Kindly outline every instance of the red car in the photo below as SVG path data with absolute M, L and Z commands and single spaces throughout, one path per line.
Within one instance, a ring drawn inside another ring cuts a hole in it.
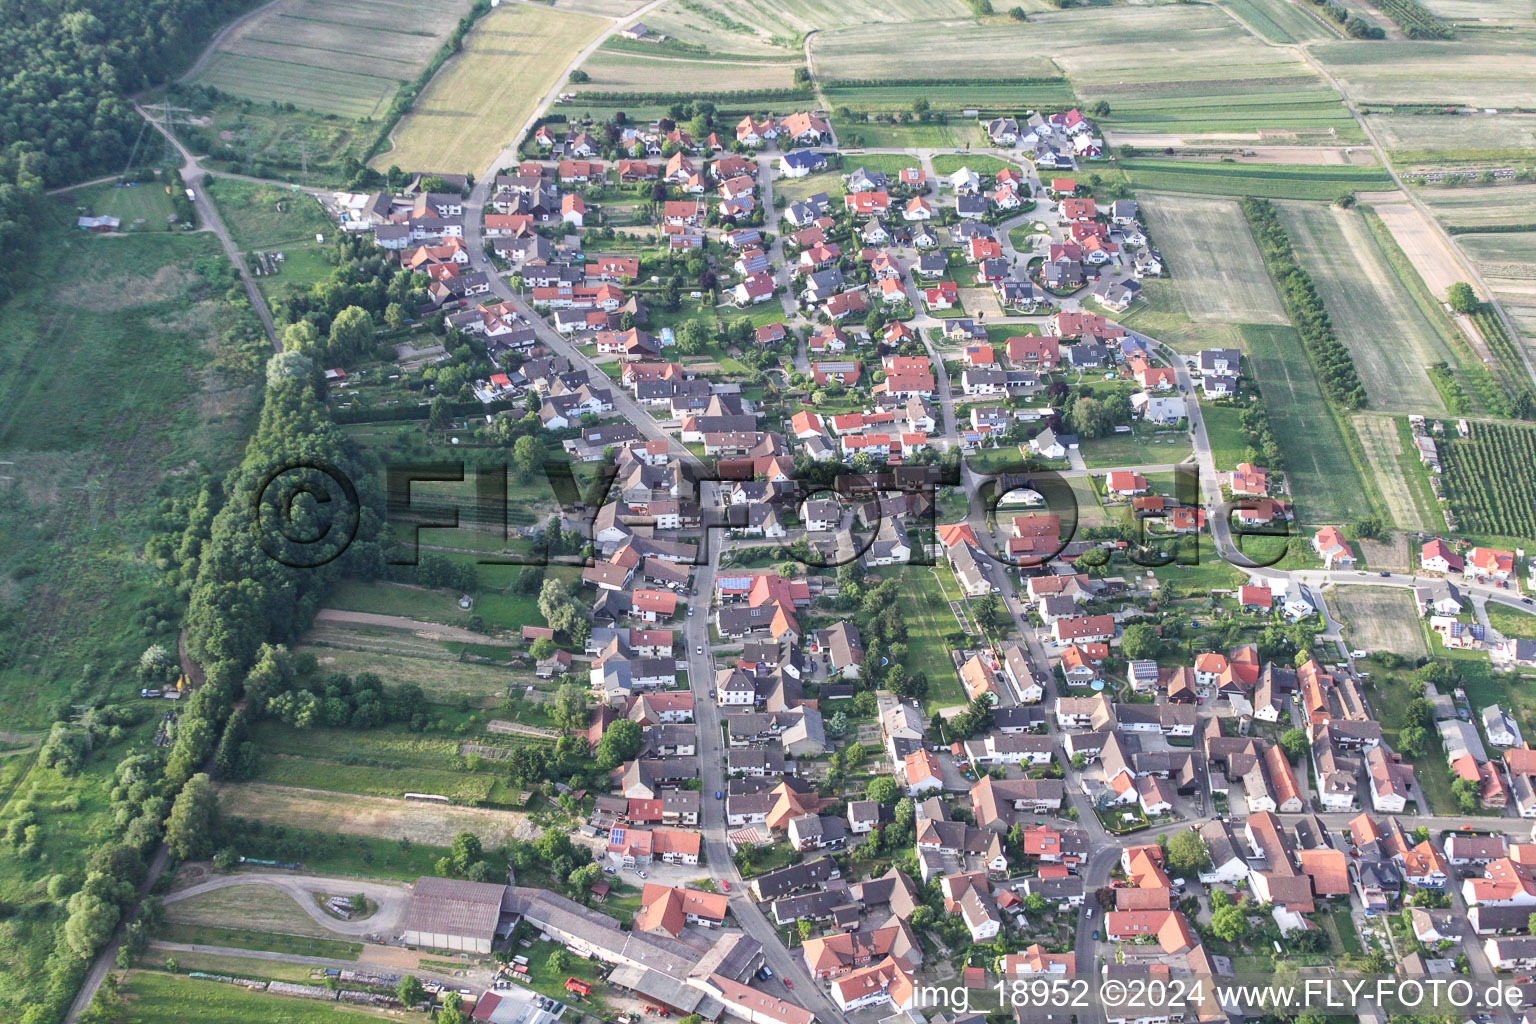
M 722 880 L 721 884 L 723 891 L 727 893 L 731 891 L 731 883 L 727 880 Z
M 783 982 L 786 988 L 792 990 L 794 986 L 792 982 L 787 978 L 782 978 Z

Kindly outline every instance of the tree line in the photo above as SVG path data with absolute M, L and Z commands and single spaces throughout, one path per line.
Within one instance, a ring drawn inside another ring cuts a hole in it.
M 1331 400 L 1349 410 L 1366 405 L 1366 395 L 1350 353 L 1335 334 L 1328 312 L 1310 276 L 1299 264 L 1287 233 L 1271 203 L 1263 199 L 1244 197 L 1240 202 L 1268 269 L 1276 284 L 1287 313 L 1296 327 L 1311 358 L 1324 394 Z

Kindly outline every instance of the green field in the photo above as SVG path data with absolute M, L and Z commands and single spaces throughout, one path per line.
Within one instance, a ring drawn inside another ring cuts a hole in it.
M 1138 190 L 1162 191 L 1231 196 L 1249 195 L 1265 198 L 1330 200 L 1351 192 L 1390 188 L 1390 179 L 1380 167 L 1262 164 L 1212 163 L 1137 157 L 1118 161 L 1118 166 L 1131 186 Z
M 799 60 L 781 62 L 691 59 L 675 55 L 647 54 L 600 49 L 581 66 L 591 80 L 572 87 L 577 92 L 660 93 L 670 95 L 692 91 L 711 93 L 737 91 L 790 90 L 794 85 L 794 69 L 804 63 Z
M 1247 435 L 1240 424 L 1241 408 L 1234 406 L 1210 404 L 1202 404 L 1202 418 L 1205 425 L 1214 461 L 1218 469 L 1230 469 L 1240 462 L 1247 460 L 1250 449 Z
M 1167 276 L 1144 281 L 1144 291 L 1149 297 L 1166 292 L 1172 297 L 1171 307 L 1180 309 L 1194 321 L 1224 324 L 1244 322 L 1281 324 L 1287 322 L 1279 298 L 1236 201 L 1173 195 L 1142 195 L 1140 209 L 1152 244 L 1158 248 L 1167 268 Z
M 1128 466 L 1173 464 L 1181 462 L 1191 451 L 1188 432 L 1181 430 L 1159 431 L 1145 430 L 1138 423 L 1131 434 L 1117 434 L 1098 439 L 1081 441 L 1080 448 L 1088 468 L 1103 468 Z
M 912 673 L 926 673 L 929 683 L 927 703 L 930 710 L 964 703 L 966 699 L 949 653 L 951 647 L 944 637 L 960 628 L 949 607 L 940 584 L 934 577 L 934 572 L 949 573 L 946 567 L 929 568 L 913 566 L 900 573 L 904 583 L 901 599 L 903 618 L 909 630 L 909 668 Z
M 328 260 L 336 227 L 316 200 L 306 193 L 279 187 L 211 177 L 207 185 L 209 196 L 218 204 L 221 217 L 238 247 L 246 253 L 247 265 L 257 277 L 258 285 L 269 299 L 288 293 L 292 289 L 304 289 L 327 278 L 334 268 Z M 270 275 L 263 273 L 263 264 L 253 256 L 256 250 L 281 253 L 284 259 L 270 261 L 278 272 Z
M 1323 398 L 1296 329 L 1267 325 L 1239 325 L 1239 331 L 1247 357 L 1248 373 L 1263 383 L 1266 409 L 1279 443 L 1287 458 L 1285 471 L 1294 498 L 1298 520 L 1311 524 L 1349 522 L 1373 506 L 1350 454 L 1340 427 Z
M 195 1006 L 198 1024 L 361 1024 L 379 1021 L 379 1016 L 359 1009 L 344 1009 L 338 1004 L 252 992 L 232 985 L 158 973 L 134 972 L 124 988 L 128 1010 L 123 1018 L 128 1024 L 180 1024 L 187 1020 L 188 1007 Z
M 212 96 L 188 87 L 173 87 L 167 91 L 168 102 L 187 111 L 185 117 L 174 121 L 174 131 L 191 152 L 198 153 L 205 168 L 314 186 L 339 187 L 350 177 L 349 159 L 363 160 L 377 136 L 377 126 L 339 114 L 285 106 L 281 108 L 220 92 Z
M 1454 363 L 1456 358 L 1423 315 L 1397 277 L 1360 213 L 1316 204 L 1288 203 L 1280 206 L 1280 214 L 1301 264 L 1314 279 L 1340 339 L 1350 351 L 1372 407 L 1386 411 L 1442 414 L 1446 411 L 1424 367 L 1440 361 Z
M 297 0 L 270 8 L 230 34 L 191 79 L 194 84 L 210 86 L 232 95 L 262 102 L 285 103 L 359 119 L 382 117 L 402 83 L 413 80 L 434 56 L 459 18 L 469 11 L 469 0 L 458 0 L 433 7 L 427 15 L 404 0 Z
M 1076 102 L 1069 82 L 1064 78 L 1053 76 L 1042 80 L 997 83 L 981 82 L 960 85 L 893 81 L 876 85 L 824 83 L 823 91 L 831 108 L 847 107 L 858 113 L 904 114 L 910 111 L 913 100 L 920 97 L 928 101 L 932 110 L 952 113 L 973 108 L 983 113 L 991 111 L 1014 111 L 1033 108 L 1048 109 L 1071 106 Z M 865 126 L 855 125 L 862 131 Z
M 1487 607 L 1490 624 L 1506 637 L 1517 637 L 1536 640 L 1536 615 L 1493 602 L 1489 602 Z
M 1285 0 L 1222 0 L 1222 4 L 1265 40 L 1273 43 L 1284 44 L 1333 38 L 1333 34 L 1326 29 L 1319 20 L 1308 15 L 1300 4 L 1293 4 Z
M 254 371 L 271 351 L 258 339 L 248 363 L 215 339 L 238 320 L 225 300 L 227 264 L 211 234 L 140 233 L 121 237 L 88 236 L 62 221 L 49 222 L 52 242 L 29 262 L 30 274 L 0 314 L 0 462 L 5 462 L 0 493 L 0 646 L 10 654 L 0 672 L 0 709 L 13 729 L 45 725 L 48 701 L 72 695 L 74 700 L 132 692 L 139 686 L 129 670 L 151 639 L 174 639 L 174 628 L 158 622 L 147 628 L 134 620 L 142 606 L 173 599 L 159 588 L 161 574 L 142 557 L 164 485 L 200 461 L 221 472 L 236 458 L 251 423 Z M 91 386 L 110 367 L 111 386 Z
M 1445 166 L 1472 160 L 1509 160 L 1525 162 L 1536 147 L 1536 116 L 1501 112 L 1497 115 L 1480 114 L 1455 116 L 1393 112 L 1370 114 L 1370 124 L 1395 162 L 1407 165 Z
M 888 3 L 877 3 L 872 0 L 851 0 L 842 3 L 829 0 L 770 0 L 760 3 L 750 0 L 672 0 L 644 17 L 647 24 L 685 44 L 709 50 L 752 53 L 767 50 L 799 54 L 799 36 L 816 29 L 827 29 L 878 22 L 902 23 L 932 19 L 972 18 L 973 12 L 963 0 L 892 0 Z M 610 13 L 611 5 L 601 5 L 601 13 Z
M 966 167 L 981 175 L 995 174 L 999 171 L 1010 168 L 1018 169 L 1018 165 L 999 158 L 983 154 L 937 154 L 932 157 L 933 170 L 937 175 L 946 176 Z

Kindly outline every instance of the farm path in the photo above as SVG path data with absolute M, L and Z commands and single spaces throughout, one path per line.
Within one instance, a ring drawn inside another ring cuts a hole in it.
M 161 902 L 170 904 L 203 894 L 237 886 L 260 885 L 275 889 L 291 897 L 308 916 L 324 927 L 339 934 L 357 936 L 376 934 L 389 938 L 396 935 L 410 897 L 409 887 L 351 878 L 344 879 L 319 876 L 270 873 L 241 873 L 211 879 L 166 895 Z M 368 918 L 356 921 L 345 921 L 327 914 L 313 899 L 315 893 L 346 894 L 360 893 L 378 905 L 378 910 Z
M 803 42 L 804 61 L 820 110 L 831 112 L 824 94 L 820 81 L 816 73 L 811 48 L 812 37 L 820 30 L 818 28 L 806 33 Z M 836 128 L 829 119 L 829 124 L 832 135 L 831 145 L 834 149 L 837 145 Z
M 330 609 L 322 609 L 316 615 L 315 622 L 340 622 L 358 625 L 368 625 L 413 631 L 430 639 L 442 639 L 475 643 L 485 642 L 487 634 L 476 633 L 464 628 L 415 620 L 401 616 Z

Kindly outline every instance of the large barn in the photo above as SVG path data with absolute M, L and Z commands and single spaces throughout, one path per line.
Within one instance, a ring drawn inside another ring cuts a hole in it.
M 508 888 L 505 884 L 482 883 L 435 877 L 422 877 L 417 880 L 405 915 L 402 938 L 406 944 L 436 949 L 486 954 L 491 952 L 501 918 L 503 903 Z

